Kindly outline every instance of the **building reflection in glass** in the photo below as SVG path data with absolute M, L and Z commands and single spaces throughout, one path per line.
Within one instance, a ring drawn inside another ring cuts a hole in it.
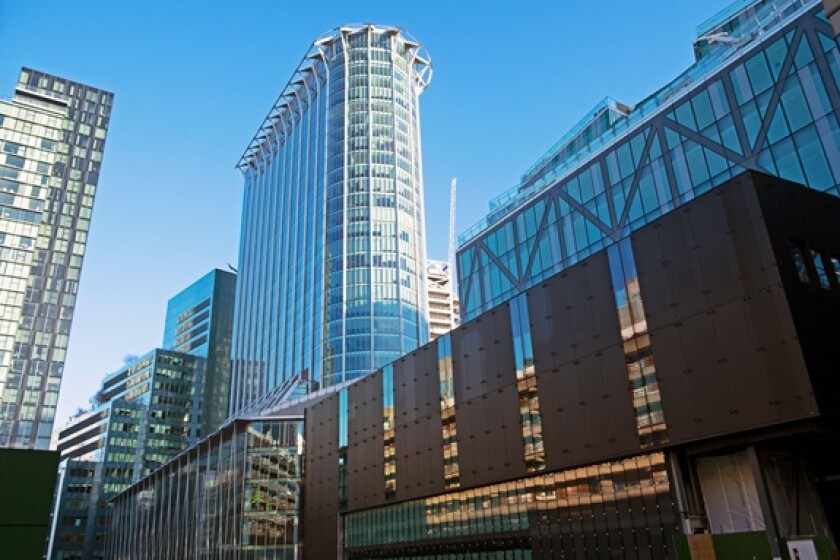
M 226 426 L 137 485 L 115 498 L 106 548 L 108 558 L 152 558 L 163 560 L 192 557 L 211 558 L 293 560 L 298 548 L 298 537 L 303 424 L 300 418 L 252 421 L 238 420 Z
M 455 413 L 455 400 L 453 374 L 451 337 L 448 333 L 437 338 L 438 358 L 438 369 L 440 385 L 440 400 L 442 424 L 442 435 L 444 462 L 444 480 L 446 489 L 458 488 L 460 484 L 460 475 L 458 457 L 457 428 Z
M 667 426 L 665 422 L 655 365 L 639 284 L 636 266 L 630 239 L 624 239 L 608 248 L 608 255 L 624 350 L 627 375 L 632 389 L 633 404 L 636 415 L 638 437 L 643 448 L 667 443 Z
M 527 471 L 533 472 L 545 469 L 545 460 L 537 383 L 534 364 L 534 356 L 526 294 L 521 294 L 511 299 L 510 308 L 519 406 L 524 444 L 524 457 Z
M 460 491 L 345 515 L 345 549 L 351 559 L 381 558 L 386 550 L 398 558 L 405 547 L 420 555 L 428 548 L 430 558 L 448 551 L 470 554 L 470 550 L 486 550 L 480 558 L 493 558 L 499 550 L 521 554 L 522 559 L 538 553 L 543 557 L 599 558 L 604 557 L 667 558 L 667 544 L 677 531 L 664 454 L 659 452 L 617 461 L 529 477 L 509 482 Z M 468 537 L 470 543 L 464 548 L 462 537 Z
M 393 365 L 389 364 L 382 369 L 383 382 L 383 427 L 385 491 L 386 499 L 394 499 L 396 495 L 396 486 L 397 482 L 396 473 L 395 427 L 394 390 Z

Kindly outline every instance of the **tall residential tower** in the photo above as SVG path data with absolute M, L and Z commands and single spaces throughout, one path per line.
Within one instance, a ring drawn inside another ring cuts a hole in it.
M 112 93 L 30 69 L 23 68 L 12 100 L 0 100 L 0 447 L 49 448 L 80 275 L 113 100 Z
M 422 170 L 418 100 L 431 78 L 431 63 L 419 44 L 399 28 L 367 24 L 342 26 L 315 40 L 238 164 L 245 180 L 233 347 L 232 411 L 293 379 L 326 387 L 370 372 L 427 341 Z

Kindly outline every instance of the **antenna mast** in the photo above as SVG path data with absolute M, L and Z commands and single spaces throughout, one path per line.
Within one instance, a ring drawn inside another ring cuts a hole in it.
M 450 190 L 450 204 L 449 227 L 449 236 L 448 259 L 450 279 L 454 279 L 456 267 L 455 266 L 455 215 L 456 193 L 457 178 L 453 178 L 451 181 Z

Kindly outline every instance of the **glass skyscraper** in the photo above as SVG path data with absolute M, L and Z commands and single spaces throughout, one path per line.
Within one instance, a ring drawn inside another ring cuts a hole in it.
M 49 448 L 80 275 L 113 100 L 113 93 L 23 67 L 12 100 L 0 100 L 0 447 Z
M 202 434 L 206 435 L 216 430 L 227 417 L 230 385 L 230 359 L 234 303 L 236 284 L 236 275 L 230 272 L 214 269 L 170 299 L 167 305 L 163 342 L 163 348 L 206 358 L 206 373 L 204 381 L 202 406 L 197 412 Z
M 608 100 L 596 107 L 595 116 L 574 128 L 522 176 L 520 183 L 491 202 L 489 215 L 461 236 L 457 260 L 462 318 L 467 321 L 590 255 L 628 236 L 631 232 L 750 168 L 840 196 L 840 53 L 836 36 L 818 0 L 739 1 L 698 27 L 694 45 L 697 61 L 688 70 L 632 108 Z
M 420 44 L 399 28 L 366 24 L 340 27 L 315 40 L 238 164 L 245 178 L 233 349 L 232 412 L 293 378 L 327 387 L 369 373 L 428 340 L 428 331 L 424 274 L 425 242 L 419 112 L 419 97 L 431 78 L 431 63 Z

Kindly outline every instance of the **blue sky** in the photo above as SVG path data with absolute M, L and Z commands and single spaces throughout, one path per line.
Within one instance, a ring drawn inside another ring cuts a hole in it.
M 456 230 L 459 234 L 483 216 L 490 198 L 513 186 L 521 174 L 605 95 L 633 105 L 691 65 L 694 27 L 727 5 L 729 0 L 680 1 L 652 0 L 591 2 L 466 0 L 443 2 L 349 1 L 291 2 L 287 0 L 213 1 L 120 0 L 18 1 L 0 0 L 0 96 L 10 98 L 20 67 L 26 65 L 116 92 L 116 98 L 85 262 L 59 406 L 57 426 L 78 406 L 84 406 L 104 375 L 119 367 L 125 354 L 142 354 L 161 343 L 166 299 L 214 267 L 237 263 L 242 180 L 234 165 L 309 46 L 318 35 L 345 22 L 374 22 L 402 26 L 426 46 L 434 63 L 434 78 L 421 99 L 421 115 L 429 257 L 447 258 L 449 180 L 459 177 Z

